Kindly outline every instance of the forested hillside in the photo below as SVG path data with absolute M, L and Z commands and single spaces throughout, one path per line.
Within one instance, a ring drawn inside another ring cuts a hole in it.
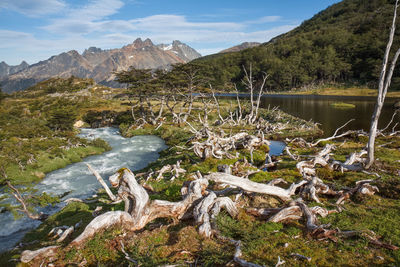
M 270 75 L 268 86 L 270 90 L 286 90 L 320 82 L 347 82 L 366 85 L 372 87 L 376 85 L 392 19 L 394 0 L 345 0 L 337 4 L 331 6 L 303 23 L 297 28 L 262 45 L 239 52 L 213 55 L 196 60 L 214 68 L 215 77 L 221 86 L 226 87 L 226 83 L 240 81 L 243 76 L 242 66 L 253 65 L 253 71 L 259 75 L 264 71 Z M 400 89 L 400 72 L 396 71 L 391 89 Z M 394 48 L 400 47 L 400 39 L 395 37 Z

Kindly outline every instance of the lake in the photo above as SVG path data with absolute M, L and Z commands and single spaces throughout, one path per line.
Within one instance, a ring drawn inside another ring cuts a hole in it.
M 261 107 L 265 108 L 278 106 L 283 111 L 297 117 L 307 120 L 311 120 L 320 123 L 320 127 L 324 132 L 324 136 L 331 136 L 337 128 L 341 126 L 351 119 L 356 119 L 348 125 L 346 129 L 362 129 L 369 132 L 370 122 L 376 99 L 375 97 L 331 96 L 304 95 L 266 95 L 262 97 Z M 393 98 L 387 98 L 382 111 L 379 123 L 379 128 L 384 128 L 390 120 L 394 112 L 393 104 L 397 100 Z M 342 102 L 356 105 L 355 108 L 336 108 L 331 105 L 336 102 Z M 398 114 L 395 119 L 395 122 L 399 122 Z

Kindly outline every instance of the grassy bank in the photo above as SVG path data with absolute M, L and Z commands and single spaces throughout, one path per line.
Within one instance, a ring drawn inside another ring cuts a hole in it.
M 338 96 L 370 96 L 372 97 L 377 96 L 377 89 L 359 86 L 345 85 L 336 85 L 328 86 L 317 86 L 314 88 L 310 88 L 298 90 L 293 90 L 285 92 L 282 92 L 282 94 L 299 95 L 315 95 Z M 400 91 L 390 91 L 387 93 L 387 97 L 394 98 L 400 98 Z
M 141 266 L 155 266 L 165 264 L 208 266 L 235 266 L 232 260 L 235 253 L 235 246 L 226 240 L 213 237 L 205 238 L 198 233 L 199 226 L 192 219 L 174 220 L 170 218 L 156 219 L 139 231 L 127 232 L 117 225 L 107 230 L 98 232 L 95 236 L 78 248 L 69 246 L 69 242 L 80 234 L 95 215 L 91 215 L 101 207 L 100 213 L 124 209 L 124 203 L 111 204 L 104 192 L 100 191 L 92 203 L 71 203 L 59 212 L 49 217 L 42 225 L 25 236 L 22 247 L 0 255 L 0 265 L 17 264 L 23 250 L 29 249 L 33 250 L 58 244 L 47 235 L 52 228 L 63 225 L 72 226 L 78 223 L 73 234 L 62 243 L 52 262 L 55 266 L 82 265 L 123 266 L 130 265 L 121 249 L 121 243 L 125 244 L 125 252 Z M 280 200 L 269 195 L 243 192 L 238 198 L 239 215 L 232 218 L 226 211 L 219 214 L 214 223 L 222 235 L 230 239 L 242 240 L 242 259 L 262 265 L 275 265 L 279 257 L 285 261 L 286 266 L 353 266 L 398 265 L 400 261 L 400 250 L 391 250 L 377 246 L 364 237 L 327 239 L 321 240 L 312 237 L 303 218 L 274 223 L 255 216 L 246 211 L 246 207 L 259 208 L 278 208 L 285 204 Z M 242 177 L 246 176 L 254 182 L 266 183 L 281 177 L 287 184 L 282 188 L 288 188 L 290 183 L 300 182 L 304 179 L 296 167 L 297 162 L 285 154 L 275 158 L 279 163 L 273 168 L 248 174 L 263 166 L 269 150 L 268 146 L 262 145 L 251 151 L 243 146 L 228 152 L 233 158 L 200 158 L 192 149 L 194 134 L 187 123 L 173 123 L 173 115 L 166 111 L 161 125 L 135 124 L 129 115 L 121 118 L 120 130 L 125 137 L 150 134 L 159 136 L 165 140 L 168 148 L 160 153 L 160 157 L 144 169 L 135 172 L 137 181 L 145 187 L 151 199 L 178 201 L 182 199 L 180 191 L 184 183 L 192 180 L 197 171 L 204 175 L 217 170 L 223 164 L 231 165 L 236 175 Z M 358 230 L 362 232 L 373 231 L 381 241 L 398 246 L 400 242 L 399 210 L 400 202 L 400 180 L 398 176 L 400 165 L 400 138 L 396 136 L 380 136 L 377 141 L 376 162 L 371 171 L 379 174 L 381 178 L 361 172 L 340 172 L 327 167 L 317 166 L 316 173 L 321 180 L 335 190 L 345 190 L 354 186 L 357 181 L 373 178 L 380 191 L 373 196 L 355 195 L 342 205 L 342 211 L 319 219 L 319 223 L 332 224 L 331 229 L 338 228 L 343 231 Z M 225 132 L 225 137 L 244 131 L 251 134 L 263 133 L 266 138 L 282 140 L 302 137 L 310 141 L 316 139 L 320 132 L 314 124 L 301 120 L 277 110 L 260 110 L 261 124 L 253 125 L 246 123 L 239 124 L 218 122 L 218 115 L 215 109 L 208 113 L 209 128 L 216 133 Z M 366 136 L 354 135 L 347 138 L 329 142 L 336 146 L 332 158 L 344 162 L 349 154 L 363 148 L 367 140 Z M 309 159 L 321 150 L 326 142 L 314 148 L 294 142 L 289 145 L 292 153 L 303 159 Z M 178 160 L 187 172 L 176 177 L 168 171 L 157 180 L 157 175 L 148 176 L 151 171 L 156 172 L 168 164 L 176 164 Z M 337 208 L 335 196 L 320 195 L 321 203 L 307 201 L 310 208 L 317 205 L 332 210 Z M 199 121 L 204 116 L 202 108 L 196 108 L 189 121 L 194 130 L 201 131 L 204 125 Z M 226 118 L 229 102 L 221 101 L 222 116 Z M 221 190 L 211 181 L 209 190 Z M 302 255 L 309 258 L 304 260 L 295 255 Z M 237 195 L 233 194 L 228 198 L 235 199 Z M 198 101 L 195 107 L 202 107 Z M 204 141 L 204 137 L 197 140 Z
M 316 265 L 321 266 L 395 265 L 400 263 L 400 253 L 373 245 L 363 238 L 339 239 L 335 241 L 327 240 L 319 241 L 308 236 L 303 220 L 272 223 L 246 213 L 243 208 L 236 219 L 222 212 L 217 219 L 218 228 L 224 236 L 242 241 L 243 259 L 262 265 L 276 265 L 278 255 L 285 260 L 288 266 Z M 174 222 L 169 219 L 158 219 L 148 225 L 141 231 L 134 233 L 126 233 L 117 227 L 98 234 L 79 250 L 66 248 L 57 255 L 56 265 L 77 264 L 85 260 L 88 265 L 95 264 L 110 266 L 127 264 L 123 254 L 118 247 L 118 243 L 123 241 L 128 254 L 142 266 L 153 266 L 165 264 L 197 264 L 201 266 L 222 266 L 231 262 L 235 249 L 231 243 L 212 238 L 204 238 L 198 234 L 197 227 L 192 220 Z M 320 223 L 331 224 L 333 230 L 337 227 L 344 231 L 348 230 L 373 231 L 385 242 L 396 245 L 400 244 L 400 227 L 396 222 L 400 220 L 399 210 L 400 202 L 400 181 L 397 175 L 400 158 L 400 137 L 380 137 L 377 145 L 390 144 L 384 147 L 378 147 L 376 152 L 378 159 L 373 170 L 383 177 L 376 182 L 381 192 L 373 196 L 355 197 L 343 206 L 343 212 L 320 219 Z M 249 157 L 248 150 L 239 150 L 240 155 L 238 159 L 213 159 L 201 160 L 184 148 L 189 134 L 179 127 L 174 128 L 166 126 L 162 131 L 149 128 L 130 132 L 131 135 L 140 134 L 159 134 L 165 137 L 170 148 L 160 153 L 160 158 L 145 169 L 135 172 L 140 175 L 150 169 L 158 170 L 167 164 L 173 164 L 182 159 L 182 167 L 187 170 L 188 174 L 171 181 L 171 174 L 167 174 L 159 181 L 153 178 L 147 181 L 151 198 L 177 201 L 181 199 L 180 190 L 181 186 L 194 172 L 199 171 L 204 174 L 216 170 L 218 165 L 240 163 L 243 157 Z M 54 244 L 46 235 L 53 227 L 63 225 L 72 225 L 79 221 L 83 222 L 70 238 L 75 238 L 93 217 L 91 213 L 100 205 L 104 211 L 122 209 L 124 205 L 109 205 L 105 200 L 89 204 L 71 203 L 58 213 L 53 215 L 37 229 L 26 236 L 23 242 L 29 243 L 35 240 L 40 240 L 35 244 L 26 246 L 22 249 L 34 249 Z M 281 178 L 290 183 L 300 181 L 302 178 L 295 166 L 297 162 L 283 154 L 276 169 L 269 172 L 262 171 L 248 177 L 252 181 L 265 183 L 277 178 Z M 370 175 L 364 173 L 350 172 L 343 173 L 320 167 L 317 168 L 318 176 L 327 184 L 334 188 L 352 187 L 357 180 L 371 179 Z M 365 137 L 353 137 L 344 142 L 340 140 L 331 143 L 336 145 L 335 159 L 344 160 L 352 151 L 362 148 L 365 143 Z M 241 205 L 262 208 L 275 208 L 281 205 L 276 198 L 258 194 L 251 194 L 242 196 Z M 290 148 L 293 154 L 303 156 L 315 154 L 322 147 L 306 148 L 292 144 Z M 255 165 L 262 163 L 268 149 L 261 148 L 255 151 Z M 12 257 L 17 258 L 22 250 L 15 250 L 0 256 L 3 264 Z M 335 199 L 323 196 L 321 205 L 332 210 L 335 206 Z M 310 261 L 297 259 L 293 254 L 300 254 L 309 257 Z M 101 191 L 98 199 L 107 199 L 106 195 Z M 141 184 L 145 183 L 144 178 L 138 178 Z M 310 202 L 310 206 L 318 204 Z

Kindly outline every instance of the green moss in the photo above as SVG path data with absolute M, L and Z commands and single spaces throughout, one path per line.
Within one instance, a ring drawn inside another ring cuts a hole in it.
M 203 161 L 197 164 L 190 166 L 189 167 L 188 172 L 192 173 L 195 172 L 200 171 L 202 174 L 206 174 L 212 172 L 217 172 L 217 167 L 220 165 L 224 165 L 224 164 L 228 165 L 232 165 L 239 159 L 222 159 L 208 158 Z
M 83 226 L 87 224 L 91 221 L 93 217 L 91 213 L 95 208 L 83 203 L 77 202 L 71 202 L 60 211 L 52 215 L 43 223 L 36 229 L 28 233 L 24 238 L 23 242 L 30 242 L 36 240 L 50 241 L 47 236 L 51 229 L 57 226 L 67 225 L 68 226 L 72 226 L 81 221 L 81 227 L 75 230 L 72 236 L 77 238 L 78 234 L 85 228 Z
M 341 102 L 334 102 L 336 103 L 331 103 L 330 105 L 335 108 L 342 109 L 351 109 L 357 107 L 353 104 Z

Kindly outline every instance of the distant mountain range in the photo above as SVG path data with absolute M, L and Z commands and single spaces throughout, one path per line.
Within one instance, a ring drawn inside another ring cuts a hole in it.
M 39 82 L 52 77 L 59 77 L 66 78 L 72 76 L 83 78 L 92 78 L 98 83 L 111 86 L 117 85 L 114 80 L 115 76 L 112 72 L 126 70 L 131 66 L 142 69 L 147 68 L 155 69 L 167 67 L 172 64 L 188 62 L 201 56 L 196 50 L 178 41 L 173 41 L 172 44 L 162 44 L 156 45 L 149 39 L 143 40 L 138 37 L 134 42 L 119 49 L 103 50 L 99 48 L 93 47 L 88 48 L 81 54 L 74 50 L 50 57 L 49 59 L 30 65 L 24 62 L 17 66 L 10 66 L 3 62 L 0 63 L 0 84 L 4 92 L 10 92 L 23 90 Z

